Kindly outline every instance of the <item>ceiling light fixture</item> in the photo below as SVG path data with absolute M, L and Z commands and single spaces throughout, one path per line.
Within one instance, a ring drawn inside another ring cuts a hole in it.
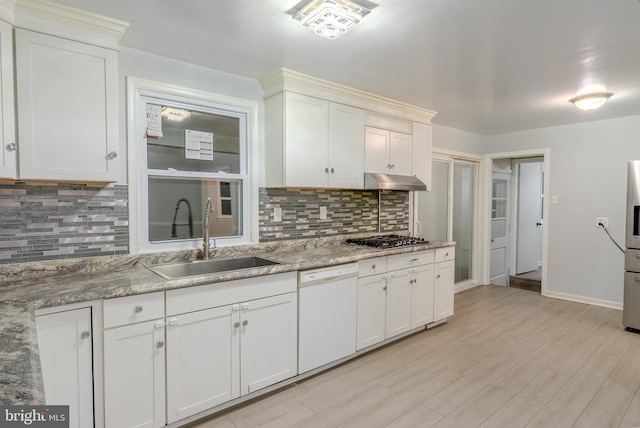
M 181 122 L 191 116 L 191 112 L 187 110 L 168 107 L 162 107 L 162 116 L 171 121 L 177 122 Z
M 578 108 L 585 111 L 590 111 L 595 110 L 602 106 L 613 94 L 609 92 L 598 92 L 594 93 L 588 93 L 579 95 L 569 100 L 572 103 Z
M 302 26 L 314 32 L 319 36 L 329 39 L 336 39 L 350 30 L 360 23 L 361 19 L 370 13 L 375 4 L 364 0 L 357 0 L 357 2 L 349 0 L 313 0 L 309 2 L 305 0 L 289 11 L 293 18 L 301 22 Z

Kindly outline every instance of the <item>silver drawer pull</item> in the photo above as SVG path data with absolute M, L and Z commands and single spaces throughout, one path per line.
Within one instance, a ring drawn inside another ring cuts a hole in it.
M 91 333 L 89 331 L 85 331 L 81 333 L 80 338 L 83 339 L 89 339 L 87 338 L 91 337 Z
M 134 313 L 141 313 L 143 311 L 143 307 L 141 306 L 136 306 L 134 309 Z
M 374 263 L 371 267 L 371 269 L 375 270 L 376 269 L 376 265 Z
M 248 324 L 248 320 L 244 320 L 242 324 L 242 325 L 246 327 Z
M 9 151 L 16 151 L 17 149 L 17 145 L 15 143 L 11 143 L 6 145 L 6 150 Z
M 234 328 L 239 328 L 240 326 L 240 322 L 235 322 L 234 324 Z
M 414 259 L 410 259 L 409 262 L 415 262 L 419 260 L 418 258 L 412 258 Z
M 165 346 L 163 345 L 165 344 L 164 341 L 159 341 L 158 343 L 157 341 L 156 347 L 159 349 Z

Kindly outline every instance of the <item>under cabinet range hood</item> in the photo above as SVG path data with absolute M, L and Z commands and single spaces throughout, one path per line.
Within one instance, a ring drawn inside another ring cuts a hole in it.
M 424 183 L 415 176 L 398 175 L 378 173 L 365 173 L 365 189 L 370 190 L 391 190 L 414 191 L 426 191 L 427 189 L 426 184 Z

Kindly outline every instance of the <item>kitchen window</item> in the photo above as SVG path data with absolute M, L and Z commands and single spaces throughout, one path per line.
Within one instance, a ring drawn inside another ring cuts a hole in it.
M 204 215 L 207 199 L 212 198 L 214 208 L 209 227 L 211 245 L 227 245 L 250 242 L 250 195 L 248 169 L 248 141 L 251 110 L 215 102 L 211 99 L 193 98 L 137 89 L 137 148 L 136 152 L 137 178 L 137 250 L 144 252 L 198 248 L 202 246 Z

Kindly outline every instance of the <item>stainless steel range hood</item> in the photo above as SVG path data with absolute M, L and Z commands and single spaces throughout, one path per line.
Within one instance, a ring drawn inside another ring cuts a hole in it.
M 391 174 L 373 173 L 365 173 L 365 189 L 372 190 L 392 190 L 415 191 L 426 191 L 427 189 L 426 185 L 415 176 L 395 175 Z

